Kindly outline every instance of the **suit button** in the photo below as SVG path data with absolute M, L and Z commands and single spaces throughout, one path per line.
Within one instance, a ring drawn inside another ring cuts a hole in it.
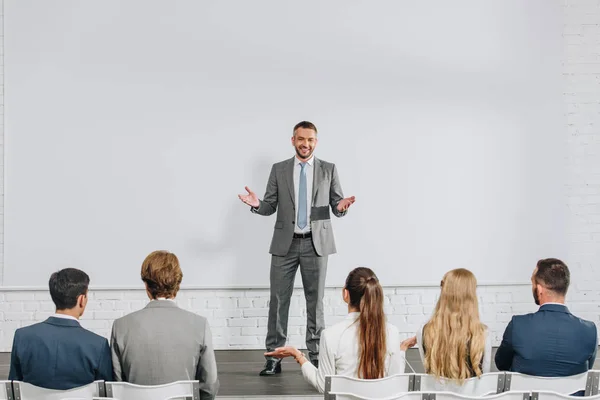
M 292 221 L 292 224 L 295 224 L 295 221 Z

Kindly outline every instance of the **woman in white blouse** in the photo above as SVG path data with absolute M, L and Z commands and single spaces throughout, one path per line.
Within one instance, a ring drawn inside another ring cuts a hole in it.
M 480 322 L 476 288 L 478 284 L 473 273 L 466 269 L 461 268 L 449 271 L 445 274 L 441 283 L 441 293 L 432 317 L 418 332 L 416 336 L 403 342 L 401 346 L 403 350 L 418 343 L 421 357 L 426 373 L 434 375 L 438 378 L 445 378 L 461 385 L 465 379 L 478 376 L 491 371 L 491 339 L 487 327 Z
M 301 365 L 304 378 L 322 393 L 324 389 L 326 375 L 340 375 L 368 379 L 376 379 L 395 374 L 404 373 L 405 360 L 400 348 L 400 340 L 398 328 L 386 322 L 383 308 L 384 304 L 383 290 L 374 272 L 368 268 L 361 267 L 351 271 L 347 278 L 343 292 L 343 299 L 348 305 L 348 315 L 344 320 L 323 331 L 321 335 L 318 369 L 308 361 L 302 352 L 291 346 L 279 348 L 264 355 L 281 358 L 291 356 Z

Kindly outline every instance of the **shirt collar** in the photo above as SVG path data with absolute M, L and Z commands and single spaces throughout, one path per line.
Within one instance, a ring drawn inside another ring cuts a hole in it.
M 78 319 L 72 316 L 68 315 L 55 313 L 51 316 L 55 318 L 66 319 L 78 321 Z
M 310 166 L 312 166 L 314 162 L 314 155 L 313 155 L 306 161 L 305 162 Z M 295 164 L 295 165 L 299 165 L 304 161 L 299 160 L 297 156 L 294 156 Z
M 349 312 L 346 318 L 354 320 L 359 317 L 360 313 L 361 312 Z
M 168 299 L 163 297 L 161 297 L 159 298 L 154 299 L 151 301 L 168 301 L 175 302 L 175 299 L 173 298 Z
M 548 302 L 544 303 L 544 304 L 540 306 L 540 308 L 547 305 L 557 305 L 566 307 L 567 306 L 563 303 L 553 302 Z

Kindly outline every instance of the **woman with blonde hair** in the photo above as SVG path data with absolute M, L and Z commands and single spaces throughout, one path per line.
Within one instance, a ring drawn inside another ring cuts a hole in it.
M 441 293 L 432 317 L 417 333 L 416 337 L 404 341 L 400 347 L 404 350 L 418 343 L 421 357 L 426 373 L 434 375 L 438 378 L 445 378 L 460 384 L 466 379 L 481 375 L 491 371 L 491 340 L 487 327 L 480 322 L 477 296 L 476 292 L 477 280 L 471 271 L 462 268 L 451 270 L 445 274 L 441 283 Z
M 384 299 L 383 290 L 374 272 L 368 268 L 360 267 L 351 271 L 347 278 L 343 291 L 343 299 L 348 305 L 348 316 L 342 321 L 324 330 L 321 336 L 318 368 L 308 361 L 302 352 L 291 346 L 279 348 L 264 355 L 279 358 L 291 356 L 300 364 L 304 378 L 318 390 L 323 393 L 326 375 L 339 375 L 370 379 L 376 379 L 405 372 L 405 360 L 400 348 L 399 332 L 396 327 L 386 322 L 384 311 Z

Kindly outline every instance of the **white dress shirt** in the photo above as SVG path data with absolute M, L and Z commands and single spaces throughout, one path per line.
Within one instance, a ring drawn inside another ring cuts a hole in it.
M 323 394 L 325 383 L 325 376 L 330 375 L 339 375 L 357 378 L 359 358 L 359 331 L 358 312 L 349 313 L 344 320 L 322 331 L 320 340 L 319 369 L 309 362 L 305 362 L 302 366 L 302 372 L 305 379 Z M 405 372 L 405 360 L 404 355 L 400 348 L 400 337 L 398 329 L 390 323 L 386 323 L 386 339 L 387 355 L 385 361 L 385 377 Z
M 52 315 L 52 317 L 57 318 L 63 319 L 67 319 L 74 320 L 79 322 L 80 321 L 76 318 L 72 316 L 64 314 L 60 314 L 56 313 Z
M 301 162 L 296 156 L 294 159 L 294 183 L 295 199 L 296 219 L 294 233 L 306 233 L 311 231 L 310 223 L 310 219 L 312 204 L 313 183 L 314 173 L 314 156 L 312 156 L 308 161 L 307 159 L 305 168 L 307 188 L 307 225 L 304 229 L 300 229 L 298 225 L 299 201 L 299 188 L 301 168 Z

